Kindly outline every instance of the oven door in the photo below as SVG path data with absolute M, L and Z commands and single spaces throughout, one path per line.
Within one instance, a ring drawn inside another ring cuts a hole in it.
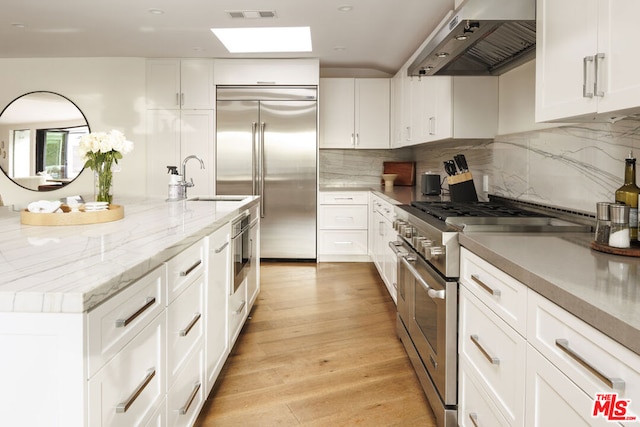
M 233 260 L 233 285 L 231 289 L 231 296 L 235 293 L 242 284 L 250 267 L 250 229 L 249 225 L 250 217 L 245 214 L 235 220 L 232 224 L 232 231 L 231 248 Z
M 398 307 L 399 313 L 422 362 L 437 390 L 444 405 L 456 405 L 457 397 L 457 282 L 445 280 L 421 257 L 412 251 L 406 256 L 400 257 L 399 274 L 404 284 L 399 285 L 399 292 L 411 293 L 403 299 L 409 302 L 409 307 Z

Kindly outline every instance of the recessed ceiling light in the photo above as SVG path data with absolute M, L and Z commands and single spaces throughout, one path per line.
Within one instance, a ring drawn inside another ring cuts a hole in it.
M 439 53 L 435 53 L 435 56 L 439 58 L 443 58 L 449 55 L 447 52 L 437 52 Z
M 164 10 L 158 9 L 153 8 L 148 10 L 148 13 L 155 15 L 162 15 L 166 12 L 162 11 Z
M 347 48 L 344 46 L 335 46 L 333 49 L 333 50 L 338 51 L 345 51 Z
M 225 46 L 230 53 L 306 52 L 311 52 L 312 48 L 310 31 L 310 27 L 263 27 L 259 28 L 228 28 L 210 29 Z
M 462 34 L 455 36 L 455 39 L 459 41 L 462 41 L 467 40 L 468 36 L 465 34 Z
M 338 10 L 342 12 L 348 12 L 353 10 L 353 6 L 349 5 L 343 5 L 338 7 Z
M 26 26 L 25 24 L 21 23 L 12 23 L 11 26 L 13 26 L 15 28 L 25 28 Z

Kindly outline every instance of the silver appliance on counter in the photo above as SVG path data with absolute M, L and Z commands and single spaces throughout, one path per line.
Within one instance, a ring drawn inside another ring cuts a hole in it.
M 216 195 L 261 195 L 261 257 L 265 259 L 285 259 L 316 260 L 317 126 L 317 87 L 261 86 L 217 86 L 216 179 Z
M 458 280 L 460 273 L 460 249 L 458 234 L 465 231 L 562 232 L 574 231 L 579 232 L 590 231 L 590 226 L 559 219 L 546 213 L 522 208 L 514 204 L 493 201 L 489 202 L 414 202 L 396 207 L 397 220 L 393 224 L 398 233 L 398 241 L 389 244 L 396 251 L 398 267 L 397 294 L 397 332 L 408 354 L 418 378 L 434 412 L 438 427 L 457 427 L 457 366 Z

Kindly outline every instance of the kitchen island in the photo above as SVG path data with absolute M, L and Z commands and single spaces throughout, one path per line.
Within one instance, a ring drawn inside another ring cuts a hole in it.
M 208 311 L 213 311 L 219 330 L 211 331 L 222 345 L 211 344 L 218 349 L 207 377 L 216 376 L 233 342 L 228 338 L 227 307 L 231 274 L 230 222 L 239 216 L 257 209 L 260 198 L 249 196 L 240 201 L 193 201 L 167 202 L 161 199 L 121 200 L 126 213 L 122 221 L 76 226 L 29 226 L 20 224 L 20 213 L 5 209 L 0 214 L 0 273 L 0 374 L 3 379 L 0 389 L 0 419 L 8 425 L 20 426 L 43 425 L 61 426 L 148 425 L 167 420 L 188 425 L 195 417 L 211 385 L 205 381 L 205 349 L 209 349 Z M 243 301 L 243 320 L 251 304 Z

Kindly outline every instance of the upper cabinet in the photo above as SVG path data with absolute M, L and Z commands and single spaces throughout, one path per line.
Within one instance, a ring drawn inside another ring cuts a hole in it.
M 147 104 L 147 109 L 215 109 L 215 98 L 213 78 L 213 60 L 209 59 L 149 59 L 146 66 Z
M 402 68 L 393 80 L 393 97 L 392 104 L 394 108 L 392 134 L 394 147 L 408 146 L 429 142 L 450 139 L 479 139 L 492 138 L 496 135 L 498 122 L 498 77 L 452 77 L 448 76 L 410 77 L 406 75 L 406 68 Z
M 635 22 L 640 10 L 640 3 L 636 0 L 565 0 L 561 2 L 550 0 L 537 0 L 536 83 L 536 121 L 580 121 L 607 120 L 640 110 L 640 75 L 637 71 L 637 54 Z
M 319 60 L 315 58 L 291 59 L 215 59 L 215 85 L 317 85 L 319 81 Z
M 320 138 L 320 148 L 390 149 L 389 137 L 390 133 L 390 80 L 385 78 L 323 78 L 320 83 L 319 92 Z

